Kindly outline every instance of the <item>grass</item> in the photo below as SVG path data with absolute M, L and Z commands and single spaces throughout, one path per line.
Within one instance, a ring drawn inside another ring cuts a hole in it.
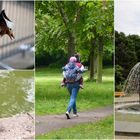
M 36 106 L 35 104 L 36 110 L 36 115 L 53 114 L 61 114 L 65 112 L 69 101 L 69 95 L 66 88 L 62 88 L 61 89 L 60 84 L 63 78 L 61 69 L 55 69 L 44 68 L 40 69 L 37 69 L 36 72 L 35 80 L 36 86 Z M 77 103 L 78 111 L 84 111 L 84 110 L 97 108 L 113 104 L 114 97 L 113 88 L 114 90 L 113 83 L 113 69 L 111 68 L 107 68 L 103 70 L 103 83 L 99 84 L 98 84 L 94 82 L 90 82 L 88 79 L 88 73 L 87 71 L 84 75 L 84 89 L 79 91 L 77 99 Z
M 110 116 L 98 122 L 94 123 L 90 123 L 80 124 L 75 126 L 71 128 L 63 128 L 59 130 L 52 132 L 49 133 L 44 135 L 37 136 L 36 139 L 113 139 L 114 133 L 114 129 L 113 116 Z

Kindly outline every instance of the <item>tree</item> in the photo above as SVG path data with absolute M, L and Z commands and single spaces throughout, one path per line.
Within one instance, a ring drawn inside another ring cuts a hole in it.
M 137 49 L 139 45 L 138 46 L 140 39 L 139 41 L 139 36 L 137 35 L 130 35 L 126 36 L 123 32 L 117 33 L 119 32 L 115 31 L 115 68 L 116 72 L 115 76 L 116 82 L 116 90 L 121 89 L 122 91 L 122 86 L 121 87 L 120 89 L 120 84 L 121 85 L 125 84 L 124 83 L 132 67 L 138 62 L 139 62 L 140 58 L 139 60 L 139 53 L 137 53 Z
M 91 42 L 89 48 L 88 47 L 85 49 L 89 49 L 90 61 L 90 79 L 93 80 L 94 78 L 94 71 L 95 65 L 93 59 L 95 60 L 96 59 L 95 57 L 97 53 L 98 59 L 97 67 L 98 75 L 97 80 L 98 82 L 102 82 L 102 71 L 103 53 L 103 46 L 107 46 L 108 45 L 108 41 L 113 46 L 114 25 L 113 27 L 114 21 L 113 22 L 114 18 L 113 13 L 114 6 L 112 1 L 102 1 L 93 1 L 92 2 L 88 2 L 86 6 L 87 7 L 84 11 L 84 13 L 83 17 L 84 21 L 82 27 L 81 25 L 79 26 L 83 28 L 83 32 L 81 34 L 84 34 L 84 36 L 82 35 L 81 38 L 86 38 L 82 41 L 84 42 L 83 44 Z M 86 3 L 81 2 L 81 5 L 83 5 Z M 103 7 L 103 5 L 101 4 L 105 4 L 106 6 L 107 7 Z
M 90 61 L 90 79 L 94 81 L 94 74 L 97 70 L 96 71 L 97 67 L 96 62 L 98 65 L 98 74 L 99 72 L 98 79 L 102 77 L 102 69 L 103 53 L 107 52 L 113 45 L 111 36 L 113 31 L 113 2 L 109 1 L 79 1 L 48 1 L 36 2 L 36 45 L 36 57 L 43 51 L 48 55 L 55 57 L 56 62 L 60 57 L 56 58 L 57 54 L 61 52 L 69 57 L 77 51 L 81 53 L 82 57 L 82 62 L 86 62 Z M 97 63 L 97 53 L 99 58 L 99 63 Z M 104 9 L 103 4 L 107 6 Z M 109 43 L 109 48 L 108 46 Z
M 46 30 L 48 35 L 45 34 L 47 33 L 42 33 L 41 39 L 43 39 L 43 43 L 46 39 L 47 40 L 46 44 L 47 44 L 52 47 L 48 48 L 50 49 L 51 48 L 55 49 L 58 48 L 64 48 L 66 52 L 67 54 L 68 52 L 68 58 L 74 54 L 75 52 L 76 44 L 75 39 L 76 41 L 75 34 L 75 27 L 78 21 L 79 21 L 81 10 L 82 12 L 83 6 L 79 8 L 79 2 L 63 2 L 59 1 L 47 2 L 44 1 L 40 2 L 36 2 L 36 19 L 40 19 L 36 21 L 38 25 L 36 25 L 37 29 L 36 28 L 37 34 L 38 35 L 40 35 L 40 30 L 42 31 Z M 37 43 L 42 41 L 39 40 L 39 36 L 35 36 L 37 37 Z M 38 26 L 41 24 L 43 24 L 43 26 Z M 56 47 L 55 44 L 60 45 Z M 45 24 L 49 26 L 45 27 Z M 52 46 L 51 44 L 51 42 L 53 42 Z M 67 48 L 65 47 L 67 44 Z M 45 37 L 45 38 L 43 37 L 44 35 Z

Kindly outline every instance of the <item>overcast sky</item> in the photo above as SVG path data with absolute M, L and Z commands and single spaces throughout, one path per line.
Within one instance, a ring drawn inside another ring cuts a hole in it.
M 140 0 L 115 0 L 115 30 L 123 32 L 127 35 L 130 34 L 136 34 L 140 35 Z

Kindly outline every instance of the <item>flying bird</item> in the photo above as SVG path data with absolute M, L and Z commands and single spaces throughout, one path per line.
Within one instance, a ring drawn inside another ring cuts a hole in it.
M 9 36 L 11 40 L 15 38 L 12 31 L 13 26 L 13 22 L 6 16 L 5 11 L 6 10 L 2 10 L 0 14 L 0 36 L 2 36 L 6 34 Z

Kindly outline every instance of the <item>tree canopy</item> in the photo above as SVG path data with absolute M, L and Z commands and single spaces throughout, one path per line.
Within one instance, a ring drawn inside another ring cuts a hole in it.
M 101 1 L 36 1 L 36 28 L 36 60 L 38 65 L 42 64 L 42 63 L 46 64 L 50 64 L 47 59 L 50 58 L 49 61 L 52 63 L 60 62 L 59 63 L 64 65 L 70 56 L 71 56 L 76 52 L 80 52 L 83 64 L 84 63 L 90 64 L 91 72 L 91 78 L 93 77 L 94 69 L 98 68 L 99 70 L 100 77 L 102 76 L 101 73 L 102 67 L 98 67 L 98 66 L 102 66 L 102 62 L 103 60 L 107 62 L 112 63 L 113 48 L 114 22 L 114 2 L 107 0 L 103 0 Z M 94 62 L 97 61 L 97 67 L 94 68 L 96 63 Z M 43 63 L 42 60 L 43 57 Z
M 116 90 L 122 90 L 123 86 L 124 83 L 131 69 L 136 63 L 140 61 L 140 36 L 136 35 L 127 35 L 127 36 L 122 32 L 118 33 L 120 32 L 115 31 L 115 78 Z

